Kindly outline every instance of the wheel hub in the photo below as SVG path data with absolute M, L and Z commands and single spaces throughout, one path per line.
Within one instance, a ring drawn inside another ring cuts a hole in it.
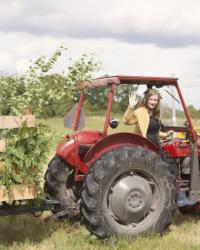
M 141 190 L 137 191 L 135 191 L 137 190 L 133 191 L 128 195 L 127 200 L 128 207 L 133 210 L 137 210 L 138 207 L 142 206 L 143 202 L 143 194 L 139 191 Z
M 131 176 L 127 176 L 121 179 L 111 188 L 111 192 L 109 196 L 109 202 L 111 213 L 116 219 L 126 224 L 137 223 L 143 218 L 147 215 L 152 203 L 152 191 L 149 183 L 146 179 L 140 176 L 135 175 Z

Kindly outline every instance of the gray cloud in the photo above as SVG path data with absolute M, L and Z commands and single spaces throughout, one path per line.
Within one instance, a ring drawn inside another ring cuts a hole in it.
M 194 11 L 200 7 L 200 3 L 194 0 L 192 9 L 185 8 L 181 13 L 178 13 L 178 3 L 173 5 L 174 7 L 169 6 L 168 10 L 163 10 L 162 5 L 158 4 L 157 0 L 150 1 L 156 3 L 158 10 L 151 6 L 146 6 L 144 0 L 139 5 L 137 1 L 124 0 L 128 3 L 123 5 L 118 0 L 108 1 L 103 0 L 99 3 L 91 0 L 78 0 L 74 1 L 70 0 L 62 1 L 45 0 L 41 1 L 35 0 L 5 0 L 0 2 L 0 8 L 3 14 L 0 17 L 0 31 L 7 33 L 12 32 L 19 32 L 28 33 L 37 36 L 49 36 L 61 38 L 96 39 L 108 38 L 132 44 L 135 43 L 152 43 L 159 47 L 169 48 L 185 47 L 195 45 L 200 45 L 200 32 L 199 30 L 200 20 Z M 182 1 L 176 0 L 183 5 L 188 1 Z M 148 14 L 152 11 L 152 15 Z

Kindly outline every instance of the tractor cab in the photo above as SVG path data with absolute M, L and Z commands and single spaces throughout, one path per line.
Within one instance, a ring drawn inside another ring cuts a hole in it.
M 72 109 L 65 118 L 64 126 L 72 128 L 75 133 L 84 129 L 85 129 L 84 101 L 88 96 L 88 89 L 90 89 L 89 95 L 93 97 L 94 107 L 95 105 L 95 100 L 102 99 L 102 107 L 101 114 L 104 108 L 104 113 L 105 119 L 100 121 L 93 125 L 93 128 L 98 130 L 98 133 L 94 132 L 96 143 L 96 135 L 98 134 L 99 139 L 106 137 L 112 134 L 127 133 L 133 134 L 133 126 L 125 126 L 122 120 L 123 115 L 128 106 L 128 102 L 129 94 L 133 92 L 137 93 L 138 101 L 137 107 L 139 106 L 143 99 L 144 93 L 149 89 L 155 89 L 159 90 L 162 99 L 161 102 L 161 130 L 164 132 L 172 129 L 174 132 L 173 136 L 162 141 L 163 144 L 169 144 L 173 139 L 177 139 L 191 141 L 196 141 L 197 137 L 195 132 L 184 101 L 176 78 L 141 77 L 125 76 L 115 76 L 113 77 L 100 78 L 84 83 L 79 83 L 80 97 L 79 102 Z M 87 153 L 88 145 L 83 151 Z M 115 112 L 117 106 L 117 114 Z M 94 144 L 93 141 L 90 146 Z M 91 128 L 89 130 L 91 133 Z
M 108 130 L 110 126 L 113 129 L 117 128 L 121 123 L 121 119 L 119 117 L 115 117 L 115 110 L 117 105 L 121 107 L 120 110 L 122 116 L 128 105 L 128 97 L 131 92 L 136 92 L 138 97 L 138 105 L 142 100 L 145 90 L 153 88 L 159 90 L 162 99 L 161 108 L 161 113 L 162 127 L 163 131 L 167 130 L 171 128 L 176 132 L 175 137 L 184 139 L 185 133 L 191 134 L 191 136 L 194 140 L 195 134 L 192 123 L 184 101 L 176 78 L 143 77 L 123 76 L 115 76 L 111 77 L 100 78 L 84 83 L 79 83 L 80 97 L 79 103 L 72 109 L 65 119 L 65 126 L 73 128 L 75 130 L 80 130 L 84 128 L 83 109 L 84 99 L 87 99 L 87 89 L 95 90 L 89 94 L 95 93 L 94 100 L 102 99 L 104 103 L 105 115 L 104 125 L 102 129 L 102 134 L 106 136 L 109 132 L 113 132 L 112 130 Z M 121 131 L 125 128 L 118 128 L 117 132 Z M 108 91 L 101 92 L 101 89 L 105 89 Z M 78 111 L 75 116 L 75 110 Z

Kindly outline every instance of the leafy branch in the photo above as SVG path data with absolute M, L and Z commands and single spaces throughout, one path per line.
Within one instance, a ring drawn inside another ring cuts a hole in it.
M 1 137 L 6 137 L 7 142 L 6 147 L 6 151 L 0 154 L 0 161 L 4 161 L 4 170 L 0 177 L 0 185 L 4 186 L 9 190 L 13 185 L 17 183 L 30 184 L 34 184 L 37 188 L 38 193 L 42 192 L 41 191 L 40 186 L 41 179 L 43 172 L 43 165 L 46 160 L 48 156 L 50 143 L 50 139 L 47 135 L 49 130 L 47 126 L 40 124 L 38 126 L 33 128 L 29 128 L 25 125 L 18 129 L 13 129 L 11 130 L 5 129 L 1 131 Z
M 18 115 L 22 113 L 27 109 L 31 107 L 35 115 L 39 117 L 53 116 L 58 114 L 57 111 L 61 109 L 57 107 L 62 107 L 64 114 L 68 111 L 72 104 L 77 98 L 77 90 L 76 86 L 77 82 L 90 80 L 93 76 L 94 72 L 99 70 L 101 66 L 100 62 L 95 62 L 94 58 L 83 54 L 78 60 L 74 61 L 70 58 L 70 65 L 65 72 L 59 73 L 52 73 L 53 68 L 58 60 L 63 54 L 68 49 L 61 45 L 49 59 L 45 56 L 41 56 L 31 64 L 27 72 L 22 76 L 4 77 L 0 77 L 1 92 L 0 93 L 0 115 Z

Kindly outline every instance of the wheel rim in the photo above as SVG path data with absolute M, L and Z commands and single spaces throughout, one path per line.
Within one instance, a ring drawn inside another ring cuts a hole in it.
M 149 173 L 134 172 L 134 174 L 131 172 L 124 175 L 117 179 L 111 187 L 108 194 L 108 204 L 110 216 L 114 221 L 123 226 L 127 227 L 131 226 L 132 228 L 137 226 L 140 227 L 146 226 L 153 221 L 153 220 L 160 212 L 161 208 L 161 204 L 158 203 L 161 201 L 161 195 L 159 185 L 153 178 Z
M 140 221 L 148 212 L 152 202 L 152 192 L 149 184 L 145 178 L 138 176 L 127 176 L 121 179 L 116 183 L 112 189 L 112 192 L 109 198 L 110 200 L 110 209 L 119 220 L 125 223 L 136 223 Z

